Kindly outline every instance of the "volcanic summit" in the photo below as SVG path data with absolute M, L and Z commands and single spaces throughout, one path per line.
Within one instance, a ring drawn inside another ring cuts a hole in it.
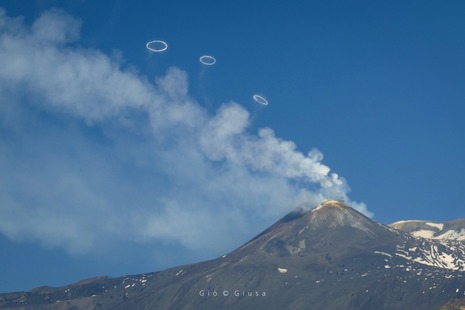
M 0 309 L 438 309 L 449 301 L 465 296 L 465 245 L 462 240 L 436 239 L 412 234 L 412 230 L 425 228 L 424 226 L 398 225 L 387 226 L 374 221 L 340 201 L 331 200 L 324 202 L 310 210 L 299 208 L 291 212 L 267 229 L 234 251 L 213 260 L 173 268 L 158 272 L 114 278 L 102 277 L 87 280 L 59 288 L 43 287 L 27 292 L 0 294 Z M 457 220 L 451 227 L 457 231 L 461 231 Z M 433 229 L 440 229 L 437 221 L 435 225 L 425 225 Z M 398 226 L 409 227 L 407 231 L 397 230 Z

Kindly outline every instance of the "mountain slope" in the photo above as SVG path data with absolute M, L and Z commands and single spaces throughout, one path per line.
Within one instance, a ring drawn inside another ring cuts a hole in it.
M 422 242 L 420 247 L 406 248 L 404 247 L 399 255 L 407 259 L 412 259 L 423 264 L 456 270 L 465 271 L 465 220 L 460 219 L 442 223 L 438 222 L 422 221 L 415 220 L 407 221 L 402 221 L 394 223 L 389 226 L 405 232 Z
M 423 221 L 415 220 L 405 221 L 401 221 L 388 225 L 396 229 L 404 231 L 410 234 L 415 237 L 420 237 L 432 239 L 443 240 L 448 240 L 465 241 L 465 219 L 459 219 L 442 223 L 440 222 Z
M 339 201 L 326 201 L 310 211 L 296 210 L 288 214 L 269 228 L 233 252 L 216 259 L 200 263 L 182 266 L 160 272 L 116 278 L 95 278 L 60 288 L 43 287 L 27 292 L 0 294 L 0 309 L 310 309 L 438 309 L 452 299 L 465 295 L 465 289 L 462 241 L 451 241 L 454 245 L 437 240 L 414 237 L 408 233 L 375 222 Z

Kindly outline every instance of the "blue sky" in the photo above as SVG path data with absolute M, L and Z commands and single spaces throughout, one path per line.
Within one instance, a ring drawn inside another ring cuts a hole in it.
M 388 1 L 266 1 L 151 1 L 77 1 L 66 3 L 49 0 L 20 2 L 0 1 L 0 138 L 0 291 L 23 290 L 42 285 L 64 285 L 87 277 L 148 272 L 219 256 L 242 244 L 301 203 L 311 206 L 324 198 L 341 197 L 382 224 L 404 219 L 423 219 L 442 221 L 463 217 L 462 191 L 465 186 L 465 124 L 465 73 L 465 4 L 461 1 Z M 169 47 L 164 53 L 152 53 L 145 48 L 146 41 L 164 39 Z M 218 63 L 207 67 L 198 62 L 200 55 L 213 55 Z M 264 94 L 270 103 L 265 107 L 252 101 L 253 94 Z

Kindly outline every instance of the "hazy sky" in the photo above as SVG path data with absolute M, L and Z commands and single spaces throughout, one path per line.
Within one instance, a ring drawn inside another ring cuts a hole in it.
M 219 256 L 234 249 L 302 203 L 310 208 L 325 198 L 339 198 L 384 224 L 403 219 L 447 220 L 464 217 L 461 191 L 465 186 L 465 114 L 465 3 L 461 1 L 391 1 L 384 3 L 369 1 L 284 1 L 215 1 L 74 1 L 70 4 L 49 0 L 24 2 L 0 1 L 0 197 L 0 291 L 23 290 L 42 285 L 62 286 L 86 277 L 148 272 Z M 145 44 L 152 40 L 165 40 L 169 48 L 160 54 L 147 50 Z M 207 67 L 198 61 L 203 54 L 216 57 L 216 64 Z M 254 93 L 266 97 L 269 103 L 265 106 L 253 101 Z

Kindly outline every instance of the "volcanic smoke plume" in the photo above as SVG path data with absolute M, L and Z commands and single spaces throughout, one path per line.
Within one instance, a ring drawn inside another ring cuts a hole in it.
M 13 240 L 29 240 L 48 245 L 63 247 L 70 252 L 80 253 L 118 243 L 171 242 L 199 252 L 219 253 L 241 242 L 298 205 L 314 206 L 323 200 L 331 198 L 345 201 L 364 213 L 369 214 L 364 204 L 349 201 L 347 182 L 322 163 L 323 155 L 316 148 L 304 155 L 293 142 L 276 137 L 271 128 L 262 128 L 256 133 L 250 131 L 250 115 L 243 106 L 235 102 L 224 103 L 212 114 L 189 95 L 187 73 L 175 67 L 153 81 L 129 68 L 121 61 L 94 49 L 81 47 L 78 43 L 80 22 L 60 10 L 46 11 L 29 26 L 20 18 L 9 17 L 4 10 L 0 11 L 0 160 L 0 232 Z

